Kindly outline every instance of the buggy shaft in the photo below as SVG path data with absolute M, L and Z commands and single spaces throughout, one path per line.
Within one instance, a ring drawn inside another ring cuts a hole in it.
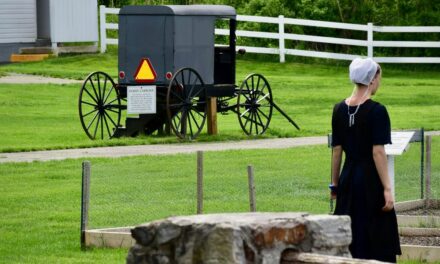
M 287 115 L 284 111 L 271 100 L 270 99 L 270 104 L 279 112 L 298 130 L 300 130 L 299 126 Z

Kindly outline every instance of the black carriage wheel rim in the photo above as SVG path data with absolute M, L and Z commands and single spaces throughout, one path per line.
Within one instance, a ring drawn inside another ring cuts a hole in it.
M 271 105 L 272 99 L 272 92 L 270 86 L 265 77 L 259 74 L 251 74 L 245 78 L 245 79 L 241 85 L 238 95 L 237 104 L 237 114 L 241 128 L 248 135 L 259 135 L 264 133 L 267 129 L 271 121 L 273 106 Z
M 190 68 L 182 68 L 175 73 L 168 87 L 166 104 L 167 114 L 171 129 L 179 138 L 192 140 L 198 136 L 202 130 L 206 119 L 206 103 L 203 99 L 204 88 L 204 84 L 202 79 L 196 71 Z M 198 90 L 195 88 L 199 86 Z
M 120 124 L 122 107 L 121 106 L 121 100 L 115 84 L 110 76 L 103 72 L 92 72 L 85 80 L 80 91 L 78 106 L 79 108 L 79 115 L 82 126 L 87 135 L 91 139 L 98 139 L 112 138 L 116 129 Z

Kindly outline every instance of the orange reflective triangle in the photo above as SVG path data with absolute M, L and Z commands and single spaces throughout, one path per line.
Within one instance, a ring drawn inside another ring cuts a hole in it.
M 140 83 L 145 82 L 143 83 L 154 82 L 156 79 L 156 73 L 150 62 L 148 58 L 143 58 L 140 63 L 135 74 L 135 81 Z

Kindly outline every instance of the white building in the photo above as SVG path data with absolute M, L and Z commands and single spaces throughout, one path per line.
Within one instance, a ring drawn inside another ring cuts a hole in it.
M 59 43 L 74 42 L 91 42 L 96 44 L 98 41 L 98 23 L 97 0 L 0 0 L 0 62 L 4 62 L 9 61 L 10 55 L 14 53 L 18 53 L 20 48 L 27 47 L 45 46 L 56 49 Z

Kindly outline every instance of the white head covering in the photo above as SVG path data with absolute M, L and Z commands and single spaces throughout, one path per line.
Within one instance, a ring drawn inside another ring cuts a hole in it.
M 351 63 L 349 67 L 349 75 L 350 79 L 353 83 L 357 83 L 365 85 L 369 85 L 375 76 L 376 73 L 378 68 L 378 64 L 370 58 L 363 59 L 359 58 L 355 58 Z

